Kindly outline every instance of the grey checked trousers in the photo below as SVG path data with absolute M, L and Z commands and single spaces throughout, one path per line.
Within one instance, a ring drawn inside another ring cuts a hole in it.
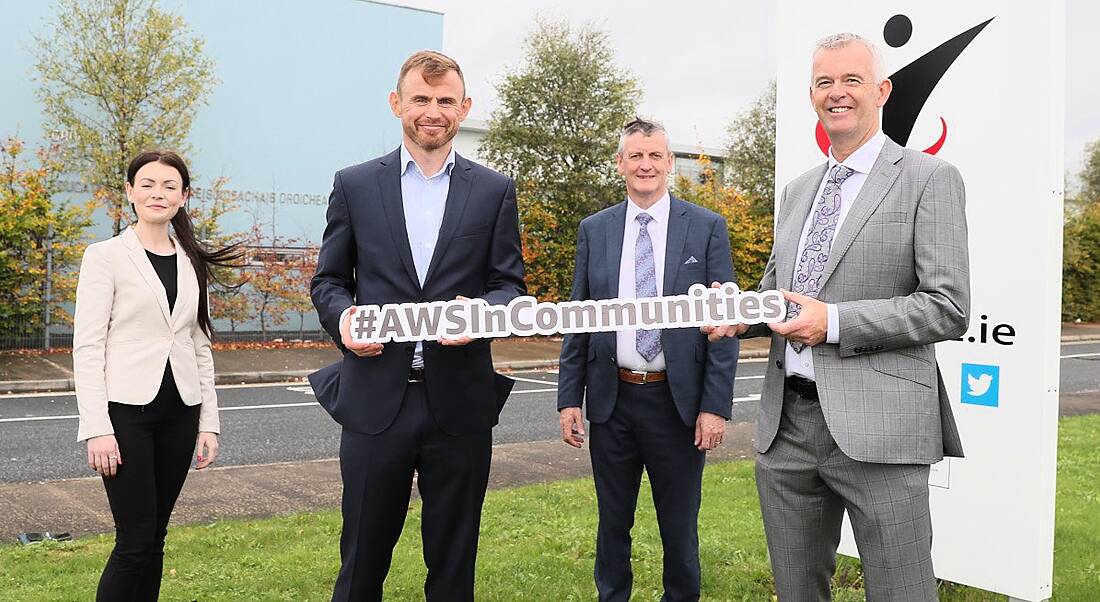
M 783 410 L 778 435 L 768 451 L 757 456 L 756 479 L 778 599 L 782 602 L 811 602 L 831 600 L 830 582 L 834 572 L 844 510 L 848 510 L 863 567 L 866 597 L 869 602 L 934 601 L 938 599 L 931 557 L 932 528 L 929 509 L 928 466 L 868 463 L 854 460 L 844 454 L 832 438 L 817 400 L 806 399 L 788 389 L 784 393 Z

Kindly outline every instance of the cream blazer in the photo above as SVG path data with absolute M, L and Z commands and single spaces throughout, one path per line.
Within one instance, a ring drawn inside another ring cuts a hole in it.
M 130 227 L 120 235 L 88 246 L 82 260 L 76 294 L 73 351 L 75 387 L 79 412 L 78 441 L 115 432 L 108 414 L 108 401 L 143 406 L 152 401 L 161 386 L 166 361 L 170 362 L 173 376 L 180 396 L 186 405 L 200 405 L 199 431 L 220 432 L 210 340 L 198 324 L 197 315 L 199 293 L 196 274 L 190 261 L 175 238 L 177 265 L 177 299 L 170 313 L 166 292 L 135 232 Z

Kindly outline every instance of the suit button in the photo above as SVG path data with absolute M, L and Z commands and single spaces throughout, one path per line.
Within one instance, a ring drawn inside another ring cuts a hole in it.
M 783 361 L 777 359 L 775 362 L 777 368 L 779 369 L 783 369 Z

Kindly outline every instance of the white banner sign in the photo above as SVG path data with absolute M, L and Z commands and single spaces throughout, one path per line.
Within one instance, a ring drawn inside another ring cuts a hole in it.
M 522 296 L 512 300 L 508 305 L 489 305 L 481 299 L 463 299 L 443 302 L 409 303 L 359 306 L 351 316 L 351 334 L 354 341 L 372 343 L 468 338 L 544 335 L 642 329 L 662 329 L 745 323 L 782 322 L 786 312 L 785 299 L 779 291 L 740 291 L 736 284 L 728 282 L 714 289 L 700 284 L 692 285 L 686 295 L 625 299 L 590 300 L 556 303 L 538 302 L 534 297 Z
M 964 338 L 937 345 L 938 361 L 962 436 L 966 457 L 935 464 L 930 480 L 934 531 L 933 558 L 937 577 L 1030 601 L 1051 598 L 1052 586 L 1059 360 L 1061 243 L 1063 211 L 1064 7 L 1063 1 L 1004 2 L 992 0 L 911 2 L 859 0 L 838 4 L 784 1 L 780 4 L 777 94 L 777 188 L 825 160 L 828 146 L 809 102 L 810 59 L 817 39 L 848 30 L 874 41 L 881 47 L 894 90 L 883 112 L 883 130 L 899 144 L 938 155 L 958 167 L 965 181 L 972 283 L 971 325 Z M 1024 80 L 1027 98 L 1007 92 Z M 855 556 L 856 550 L 848 530 L 843 550 Z

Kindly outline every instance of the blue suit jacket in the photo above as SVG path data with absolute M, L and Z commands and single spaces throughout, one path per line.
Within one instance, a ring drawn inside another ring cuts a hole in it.
M 339 171 L 335 177 L 316 273 L 311 282 L 311 295 L 322 325 L 340 347 L 339 317 L 349 305 L 359 305 L 453 300 L 457 295 L 484 299 L 491 304 L 505 304 L 526 292 L 519 235 L 514 183 L 510 178 L 456 155 L 436 248 L 422 287 L 418 280 L 407 235 L 400 183 L 400 148 L 383 157 Z M 425 382 L 429 407 L 439 428 L 455 436 L 492 428 L 513 381 L 494 373 L 488 338 L 462 346 L 445 347 L 433 342 L 424 342 Z M 342 361 L 311 375 L 310 380 L 319 401 L 344 428 L 368 434 L 382 433 L 394 420 L 403 400 L 415 343 L 390 343 L 379 357 L 361 358 L 346 350 Z
M 700 410 L 730 418 L 732 393 L 739 347 L 737 338 L 726 338 L 711 344 L 697 328 L 663 329 L 661 338 L 669 385 L 678 412 L 685 425 L 693 426 Z M 733 281 L 734 277 L 726 223 L 722 217 L 702 207 L 671 197 L 664 265 L 663 295 L 686 294 L 691 284 Z M 587 416 L 591 422 L 604 423 L 614 411 L 619 383 L 615 332 L 565 335 L 561 354 L 557 408 L 578 407 L 587 399 Z M 573 300 L 617 298 L 626 214 L 626 201 L 588 217 L 580 223 L 572 295 Z M 693 256 L 698 262 L 685 264 Z

